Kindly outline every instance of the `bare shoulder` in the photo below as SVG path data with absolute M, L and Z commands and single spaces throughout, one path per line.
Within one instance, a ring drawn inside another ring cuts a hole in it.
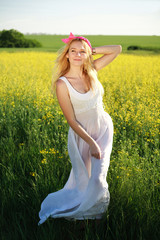
M 67 91 L 67 87 L 66 84 L 62 79 L 58 79 L 56 82 L 56 89 L 59 90 L 61 89 L 64 90 L 66 89 Z
M 66 85 L 64 81 L 62 79 L 58 79 L 56 82 L 56 87 L 59 87 L 57 88 L 61 87 L 60 88 L 62 87 Z
M 56 82 L 56 93 L 59 94 L 64 93 L 62 94 L 67 94 L 68 96 L 68 89 L 66 84 L 62 79 L 58 79 Z

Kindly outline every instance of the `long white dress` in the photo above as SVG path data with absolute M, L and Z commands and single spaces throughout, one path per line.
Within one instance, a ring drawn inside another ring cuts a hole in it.
M 74 110 L 77 121 L 80 123 L 87 132 L 98 144 L 101 150 L 101 160 L 91 156 L 89 149 L 89 145 L 80 137 L 75 133 L 71 127 L 69 128 L 68 137 L 68 152 L 72 164 L 72 168 L 68 180 L 62 189 L 56 192 L 49 194 L 44 200 L 41 205 L 41 209 L 39 213 L 40 220 L 39 225 L 43 223 L 48 217 L 57 218 L 76 219 L 80 220 L 87 219 L 100 219 L 107 208 L 109 204 L 110 196 L 108 189 L 108 185 L 106 181 L 106 178 L 109 165 L 113 139 L 113 125 L 111 117 L 104 111 L 101 92 L 99 88 L 94 85 L 94 92 L 91 88 L 87 93 L 80 93 L 74 89 L 65 76 L 60 77 L 66 84 L 68 88 L 71 102 Z

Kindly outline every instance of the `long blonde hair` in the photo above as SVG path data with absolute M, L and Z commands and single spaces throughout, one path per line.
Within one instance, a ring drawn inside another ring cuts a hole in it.
M 87 55 L 87 57 L 83 65 L 83 73 L 85 76 L 87 80 L 87 84 L 89 88 L 93 89 L 93 83 L 95 83 L 101 88 L 99 85 L 99 82 L 97 78 L 97 72 L 94 67 L 92 54 L 91 49 L 85 41 L 77 38 L 72 40 L 58 51 L 58 56 L 55 62 L 54 70 L 53 75 L 52 81 L 51 92 L 54 93 L 56 83 L 60 77 L 65 75 L 69 70 L 70 68 L 70 64 L 66 56 L 69 50 L 71 43 L 75 41 L 81 41 L 86 51 Z M 103 95 L 103 91 L 101 91 L 102 93 Z

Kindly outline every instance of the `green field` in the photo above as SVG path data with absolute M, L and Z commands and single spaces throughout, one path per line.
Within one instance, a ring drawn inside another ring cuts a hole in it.
M 122 45 L 123 49 L 123 53 L 133 53 L 133 51 L 127 51 L 127 47 L 131 45 L 136 45 L 144 47 L 148 47 L 153 48 L 153 51 L 146 51 L 149 53 L 147 54 L 154 53 L 157 48 L 159 54 L 160 50 L 160 36 L 115 36 L 95 35 L 86 35 L 86 36 L 94 47 L 102 45 L 118 45 L 118 44 Z M 61 41 L 62 38 L 66 38 L 69 36 L 63 35 L 40 35 L 32 34 L 30 35 L 25 35 L 26 38 L 31 39 L 35 39 L 39 41 L 42 45 L 42 48 L 28 49 L 5 49 L 1 48 L 0 51 L 12 51 L 10 52 L 17 51 L 44 51 L 55 52 L 65 44 Z M 145 51 L 134 51 L 134 53 L 143 54 L 145 54 Z

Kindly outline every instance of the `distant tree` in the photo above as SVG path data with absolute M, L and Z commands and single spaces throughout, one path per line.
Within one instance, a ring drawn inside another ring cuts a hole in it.
M 127 50 L 141 50 L 142 48 L 140 46 L 132 45 L 130 46 L 128 46 Z
M 16 48 L 24 48 L 41 47 L 42 45 L 36 40 L 29 39 L 25 39 L 23 34 L 17 31 L 17 30 L 12 29 L 10 30 L 4 30 L 0 32 L 0 47 L 11 48 L 15 47 Z

